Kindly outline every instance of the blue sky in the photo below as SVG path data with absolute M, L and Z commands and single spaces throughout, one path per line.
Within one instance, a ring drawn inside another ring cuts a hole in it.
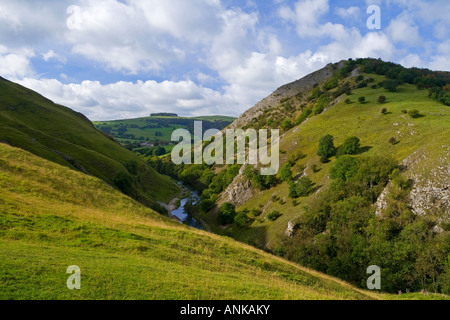
M 272 0 L 262 1 L 242 0 L 60 0 L 0 0 L 0 75 L 35 90 L 56 102 L 82 112 L 92 120 L 105 120 L 145 116 L 153 112 L 175 112 L 184 116 L 219 114 L 237 116 L 282 85 L 300 78 L 330 63 L 350 58 L 371 57 L 397 62 L 409 67 L 413 66 L 438 70 L 450 70 L 450 0 L 357 0 L 353 1 L 333 0 Z M 367 7 L 377 4 L 381 10 L 381 30 L 372 30 L 367 28 Z

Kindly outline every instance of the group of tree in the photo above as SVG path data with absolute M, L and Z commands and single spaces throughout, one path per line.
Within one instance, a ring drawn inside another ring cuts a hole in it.
M 304 213 L 298 217 L 295 236 L 287 238 L 278 252 L 282 252 L 285 257 L 301 264 L 343 279 L 361 287 L 365 287 L 366 272 L 368 265 L 378 265 L 382 270 L 383 281 L 382 289 L 388 292 L 428 290 L 434 292 L 450 293 L 450 262 L 447 255 L 450 250 L 450 235 L 448 225 L 442 225 L 444 232 L 434 232 L 439 220 L 432 215 L 417 216 L 412 212 L 400 197 L 407 194 L 412 184 L 402 178 L 399 168 L 393 159 L 381 157 L 357 157 L 345 155 L 337 159 L 330 172 L 330 176 L 333 180 L 329 188 L 323 190 L 305 209 Z M 375 215 L 374 204 L 390 180 L 397 191 L 386 196 L 386 207 L 381 214 Z

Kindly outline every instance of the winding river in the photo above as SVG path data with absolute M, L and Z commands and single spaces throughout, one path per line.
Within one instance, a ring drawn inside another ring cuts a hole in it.
M 187 213 L 184 207 L 185 207 L 186 203 L 190 202 L 195 205 L 200 200 L 200 196 L 197 191 L 191 188 L 184 185 L 180 182 L 177 183 L 185 190 L 188 191 L 188 196 L 181 200 L 180 207 L 171 211 L 170 214 L 175 217 L 180 221 L 190 226 L 198 229 L 203 230 L 203 228 L 201 224 Z

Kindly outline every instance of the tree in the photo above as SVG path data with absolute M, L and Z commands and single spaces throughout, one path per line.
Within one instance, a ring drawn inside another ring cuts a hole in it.
M 292 180 L 292 176 L 291 165 L 292 164 L 288 163 L 284 165 L 281 170 L 280 173 L 281 180 L 287 182 Z
M 328 161 L 328 157 L 329 158 L 335 155 L 336 149 L 334 145 L 334 140 L 333 136 L 328 134 L 320 139 L 319 144 L 319 149 L 317 154 L 321 157 L 321 161 L 324 162 Z
M 359 97 L 358 100 L 360 103 L 365 103 L 366 99 L 365 97 Z
M 398 81 L 389 79 L 384 82 L 384 88 L 389 91 L 392 92 L 393 92 L 397 91 L 398 85 Z
M 292 128 L 293 127 L 292 122 L 288 119 L 284 119 L 281 125 L 281 126 L 283 130 L 288 130 Z
M 235 216 L 234 221 L 238 226 L 243 227 L 245 226 L 249 223 L 249 219 L 246 213 L 247 212 L 241 212 L 237 213 L 236 218 Z
M 234 219 L 236 215 L 235 206 L 229 202 L 225 202 L 221 207 L 219 211 L 219 223 L 223 225 L 230 224 L 234 222 Z
M 382 108 L 381 113 L 385 115 L 389 112 L 388 111 L 387 108 Z
M 360 148 L 360 139 L 356 137 L 351 137 L 347 139 L 346 139 L 342 147 L 342 154 L 353 155 L 357 153 Z
M 378 102 L 382 104 L 383 103 L 385 103 L 387 99 L 386 98 L 384 95 L 382 95 L 378 97 Z
M 339 179 L 343 181 L 346 181 L 350 179 L 354 176 L 355 176 L 358 171 L 358 160 L 355 158 L 347 155 L 345 156 L 339 157 L 333 166 L 330 170 L 330 177 L 333 179 Z
M 164 147 L 158 147 L 154 152 L 156 156 L 161 156 L 167 153 L 166 152 L 166 151 Z

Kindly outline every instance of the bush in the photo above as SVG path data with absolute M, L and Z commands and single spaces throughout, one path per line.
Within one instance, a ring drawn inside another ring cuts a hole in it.
M 369 85 L 365 82 L 360 82 L 357 86 L 357 88 L 364 88 L 368 86 Z
M 285 121 L 284 119 L 281 125 L 282 129 L 286 131 L 292 128 L 293 127 L 292 123 L 289 119 L 285 119 Z
M 365 103 L 366 102 L 366 98 L 364 97 L 359 97 L 358 100 L 360 103 Z
M 334 140 L 333 136 L 328 134 L 320 139 L 319 144 L 319 149 L 317 154 L 321 157 L 321 160 L 330 158 L 331 157 L 335 155 L 336 151 L 336 149 L 334 145 Z
M 118 173 L 115 177 L 113 181 L 117 188 L 124 193 L 128 195 L 131 191 L 131 189 L 133 181 L 132 177 L 127 173 L 122 171 Z
M 250 221 L 249 218 L 245 212 L 239 212 L 234 219 L 234 221 L 238 226 L 242 227 L 246 226 L 249 222 Z
M 346 181 L 350 179 L 354 176 L 355 176 L 358 171 L 358 161 L 356 158 L 349 156 L 341 156 L 343 157 L 339 157 L 333 166 L 330 170 L 330 177 L 333 179 L 339 179 L 343 181 Z
M 290 163 L 286 163 L 282 168 L 280 172 L 280 176 L 281 180 L 287 182 L 292 180 L 292 176 L 291 165 Z
M 398 91 L 397 90 L 399 84 L 398 81 L 394 80 L 386 80 L 384 83 L 384 88 L 389 91 L 392 92 Z
M 397 139 L 395 137 L 391 137 L 388 141 L 389 143 L 393 145 L 397 144 Z
M 226 202 L 221 207 L 219 211 L 219 223 L 222 225 L 230 224 L 234 222 L 234 219 L 236 215 L 235 207 L 233 204 Z
M 345 101 L 346 104 L 350 104 L 352 102 L 350 98 L 347 98 Z
M 342 154 L 353 155 L 357 153 L 360 148 L 360 139 L 356 137 L 351 137 L 347 139 L 346 139 L 343 145 L 341 150 L 342 152 Z
M 289 196 L 292 198 L 306 197 L 307 196 L 312 192 L 314 184 L 309 177 L 303 177 L 299 179 L 297 183 L 292 183 L 289 187 Z
M 403 114 L 407 114 L 409 112 L 406 110 L 401 110 L 402 115 Z
M 422 116 L 418 110 L 415 109 L 410 111 L 407 113 L 411 116 L 409 117 L 416 119 L 414 118 L 418 118 Z
M 278 219 L 278 218 L 282 216 L 282 214 L 277 211 L 274 211 L 267 216 L 267 217 L 270 221 L 274 221 Z
M 388 111 L 387 108 L 382 108 L 381 113 L 385 115 L 389 112 Z
M 378 97 L 378 102 L 382 104 L 383 103 L 385 103 L 387 99 L 386 98 L 384 95 L 382 95 Z
M 298 125 L 304 122 L 312 113 L 312 109 L 311 108 L 307 108 L 309 109 L 303 110 L 302 114 L 298 117 L 296 121 L 296 125 Z

